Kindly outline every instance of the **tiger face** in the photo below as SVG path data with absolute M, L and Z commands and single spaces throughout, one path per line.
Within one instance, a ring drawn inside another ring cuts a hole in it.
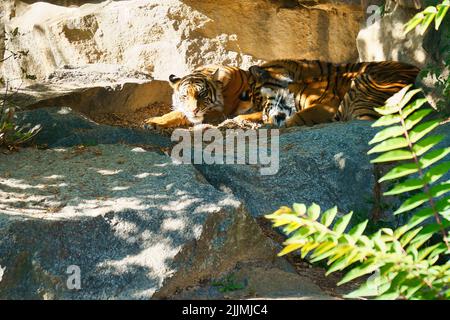
M 284 88 L 275 90 L 266 87 L 262 87 L 260 91 L 261 95 L 263 111 L 263 119 L 264 123 L 272 124 L 278 127 L 282 127 L 286 126 L 286 122 L 296 113 L 296 109 L 294 93 L 291 93 L 288 89 Z
M 224 99 L 222 93 L 222 84 L 218 79 L 219 70 L 210 75 L 199 72 L 195 72 L 182 78 L 179 78 L 174 75 L 170 75 L 169 80 L 174 92 L 172 96 L 173 109 L 182 112 L 191 123 L 196 124 L 202 123 L 208 113 L 222 112 L 224 108 Z
M 259 66 L 253 66 L 249 68 L 250 76 L 249 80 L 249 85 L 250 89 L 249 96 L 254 109 L 259 111 L 263 111 L 263 119 L 264 123 L 270 123 L 274 125 L 281 126 L 285 125 L 285 120 L 295 112 L 295 103 L 294 94 L 291 94 L 287 88 L 294 81 L 287 75 L 269 71 Z

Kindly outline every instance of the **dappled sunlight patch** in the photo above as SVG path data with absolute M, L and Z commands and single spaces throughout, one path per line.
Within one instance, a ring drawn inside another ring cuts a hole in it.
M 423 63 L 426 61 L 426 55 L 424 51 L 416 50 L 415 49 L 414 56 L 415 60 Z
M 145 195 L 141 197 L 144 199 L 152 199 L 157 200 L 166 199 L 170 198 L 166 195 L 162 194 L 154 194 L 150 195 Z
M 65 115 L 69 114 L 73 112 L 71 108 L 69 107 L 62 107 L 56 112 L 61 115 Z
M 344 153 L 342 152 L 340 152 L 334 155 L 334 160 L 336 164 L 340 170 L 344 170 L 346 165 L 346 158 Z
M 133 176 L 140 179 L 142 179 L 146 178 L 150 176 L 159 177 L 164 176 L 164 173 L 157 173 L 146 172 L 139 174 Z
M 166 162 L 162 163 L 155 164 L 152 166 L 159 167 L 165 167 L 172 164 L 171 162 Z
M 93 168 L 90 169 L 96 170 L 96 172 L 101 174 L 102 175 L 115 175 L 122 172 L 123 170 L 118 169 L 114 170 L 103 169 L 99 169 L 97 170 Z
M 138 211 L 147 209 L 148 205 L 143 204 L 143 203 L 139 198 L 133 197 L 102 198 L 94 199 L 87 200 L 77 197 L 73 199 L 61 210 L 60 215 L 63 216 L 72 216 L 76 215 L 91 216 L 95 216 L 105 214 L 109 212 L 119 212 L 127 210 L 134 210 Z
M 38 195 L 26 194 L 15 192 L 5 192 L 0 189 L 0 212 L 7 214 L 14 215 L 22 215 L 24 214 L 35 215 L 52 213 L 59 210 L 62 206 L 62 203 L 56 199 L 55 195 Z
M 48 180 L 64 179 L 66 177 L 62 175 L 52 174 L 54 175 L 47 176 L 42 178 Z
M 52 150 L 52 151 L 60 153 L 66 152 L 68 151 L 67 148 L 55 148 L 53 149 Z
M 27 183 L 22 180 L 18 179 L 10 178 L 0 178 L 0 185 L 2 185 L 8 188 L 19 189 L 23 190 L 30 189 L 43 189 L 47 187 L 48 185 L 43 184 L 39 184 L 33 185 Z
M 191 193 L 185 190 L 175 189 L 177 190 L 173 193 L 177 196 L 184 198 L 186 198 L 187 195 L 188 197 Z
M 145 249 L 134 255 L 128 255 L 122 259 L 118 260 L 108 260 L 99 264 L 98 267 L 113 275 L 119 275 L 124 274 L 134 267 L 142 267 L 148 269 L 148 277 L 158 279 L 158 287 L 162 285 L 162 282 L 167 273 L 170 273 L 174 271 L 168 266 L 167 261 L 171 261 L 175 255 L 179 252 L 180 248 L 179 246 L 175 247 L 165 239 L 161 239 L 159 242 Z
M 217 203 L 221 206 L 230 206 L 236 208 L 240 207 L 241 204 L 242 203 L 235 198 L 233 197 L 227 197 Z
M 168 218 L 163 221 L 161 226 L 161 230 L 166 231 L 174 231 L 183 230 L 186 226 L 186 222 L 184 219 L 176 218 Z
M 111 224 L 111 228 L 114 232 L 115 236 L 130 243 L 134 243 L 138 241 L 137 240 L 134 236 L 139 233 L 139 226 L 135 223 L 120 216 L 115 216 L 110 220 L 109 221 L 110 226 Z
M 116 191 L 122 191 L 127 190 L 131 187 L 127 186 L 116 186 L 112 188 L 109 190 Z
M 184 210 L 188 208 L 194 204 L 202 201 L 202 199 L 185 196 L 184 196 L 179 199 L 171 201 L 170 201 L 166 204 L 162 205 L 159 207 L 161 210 L 168 211 L 179 211 Z
M 148 152 L 146 150 L 140 147 L 137 147 L 130 150 L 133 152 L 140 153 L 143 153 Z
M 223 208 L 217 204 L 209 203 L 208 204 L 204 204 L 199 206 L 195 208 L 194 213 L 198 214 L 199 213 L 214 213 L 218 212 Z

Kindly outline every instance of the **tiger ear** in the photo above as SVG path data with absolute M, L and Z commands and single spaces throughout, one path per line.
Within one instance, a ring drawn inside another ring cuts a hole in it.
M 270 78 L 270 74 L 267 71 L 256 65 L 252 66 L 249 69 L 250 74 L 257 79 L 261 80 L 265 80 L 269 78 Z
M 179 82 L 181 78 L 178 77 L 172 74 L 169 77 L 169 82 L 172 87 L 177 83 Z
M 253 77 L 262 82 L 269 80 L 278 82 L 281 86 L 286 86 L 286 84 L 292 83 L 294 82 L 292 78 L 289 75 L 277 73 L 272 73 L 272 74 L 266 70 L 260 67 L 261 66 L 250 66 L 249 71 L 250 73 Z
M 220 70 L 218 67 L 215 72 L 211 75 L 212 80 L 216 81 L 221 82 L 219 77 L 220 75 Z

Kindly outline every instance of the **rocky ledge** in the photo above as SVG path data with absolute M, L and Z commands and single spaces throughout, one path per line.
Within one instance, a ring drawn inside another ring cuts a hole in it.
M 0 154 L 0 265 L 4 270 L 0 288 L 0 298 L 59 299 L 112 299 L 260 297 L 292 297 L 300 299 L 328 299 L 331 295 L 311 278 L 300 275 L 285 259 L 275 257 L 281 246 L 266 235 L 261 216 L 283 205 L 290 205 L 294 202 L 315 202 L 325 208 L 337 204 L 342 211 L 355 210 L 363 220 L 372 216 L 375 177 L 367 154 L 367 143 L 375 132 L 368 122 L 338 123 L 307 128 L 295 128 L 282 131 L 279 140 L 279 170 L 275 175 L 260 175 L 260 166 L 253 164 L 209 165 L 175 164 L 169 154 L 173 144 L 169 139 L 150 131 L 100 125 L 67 108 L 54 108 L 23 112 L 19 117 L 21 123 L 42 124 L 44 129 L 36 138 L 37 148 L 26 148 L 10 154 Z M 441 129 L 448 136 L 449 124 Z M 76 279 L 79 274 L 78 290 Z

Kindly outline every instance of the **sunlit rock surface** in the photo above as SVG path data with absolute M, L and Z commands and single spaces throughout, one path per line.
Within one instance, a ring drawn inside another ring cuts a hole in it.
M 415 9 L 411 2 L 408 7 L 404 1 L 400 1 L 400 5 L 393 5 L 384 15 L 377 18 L 368 20 L 368 22 L 360 31 L 357 38 L 357 45 L 359 53 L 359 57 L 361 61 L 375 61 L 392 60 L 406 62 L 417 66 L 423 69 L 436 70 L 437 75 L 441 77 L 440 82 L 447 78 L 450 72 L 449 67 L 445 67 L 444 60 L 448 54 L 448 45 L 450 37 L 450 22 L 445 18 L 438 31 L 435 30 L 433 22 L 424 35 L 418 27 L 407 34 L 404 33 L 404 26 L 419 10 Z M 441 89 L 435 90 L 439 85 L 435 75 L 428 75 L 424 74 L 419 76 L 416 83 L 419 87 L 423 88 L 428 102 L 435 108 L 442 110 L 448 115 L 450 112 L 450 105 L 446 104 Z
M 181 76 L 204 64 L 217 64 L 232 65 L 246 68 L 262 61 L 282 58 L 315 59 L 337 62 L 355 61 L 358 55 L 355 45 L 355 39 L 364 13 L 358 1 L 290 1 L 250 0 L 240 1 L 170 0 L 165 1 L 149 0 L 111 1 L 19 1 L 5 0 L 0 5 L 0 56 L 7 60 L 0 62 L 0 75 L 8 85 L 21 90 L 13 99 L 19 106 L 67 106 L 89 114 L 132 111 L 156 103 L 171 104 L 171 89 L 166 81 L 171 73 Z M 9 57 L 11 52 L 27 53 L 15 59 Z
M 379 61 L 390 60 L 406 62 L 422 67 L 425 63 L 427 55 L 425 50 L 422 45 L 423 43 L 423 37 L 417 31 L 413 30 L 407 35 L 404 34 L 404 26 L 418 11 L 411 8 L 406 8 L 398 6 L 393 12 L 386 12 L 383 16 L 373 17 L 361 30 L 358 35 L 357 42 L 360 60 L 363 61 Z
M 239 263 L 252 263 L 262 267 L 277 268 L 288 277 L 277 279 L 281 284 L 293 277 L 302 285 L 296 293 L 301 297 L 324 296 L 320 289 L 309 280 L 296 276 L 284 261 L 276 257 L 277 248 L 262 233 L 259 227 L 236 198 L 215 189 L 190 165 L 174 165 L 169 157 L 129 145 L 100 145 L 86 148 L 58 148 L 46 150 L 27 149 L 8 156 L 0 154 L 0 264 L 5 270 L 0 286 L 0 298 L 31 299 L 142 299 L 171 297 L 175 292 L 230 271 Z M 81 289 L 70 290 L 67 284 L 73 283 L 71 266 L 80 267 Z
M 28 73 L 36 75 L 38 80 L 45 80 L 55 71 L 66 65 L 77 67 L 96 63 L 114 64 L 149 74 L 157 80 L 166 80 L 171 73 L 182 75 L 201 65 L 215 63 L 247 67 L 259 61 L 281 58 L 294 58 L 317 59 L 338 62 L 354 61 L 357 57 L 354 41 L 364 14 L 361 6 L 355 1 L 291 1 L 247 0 L 243 1 L 177 0 L 158 1 L 154 0 L 137 0 L 133 1 L 108 1 L 77 6 L 80 2 L 65 2 L 74 6 L 65 7 L 43 2 L 37 2 L 29 5 L 19 1 L 5 6 L 5 30 L 11 32 L 18 27 L 18 36 L 5 43 L 10 50 L 29 50 L 28 56 L 16 61 L 9 59 L 3 65 L 4 78 L 23 78 L 21 67 L 25 67 Z

